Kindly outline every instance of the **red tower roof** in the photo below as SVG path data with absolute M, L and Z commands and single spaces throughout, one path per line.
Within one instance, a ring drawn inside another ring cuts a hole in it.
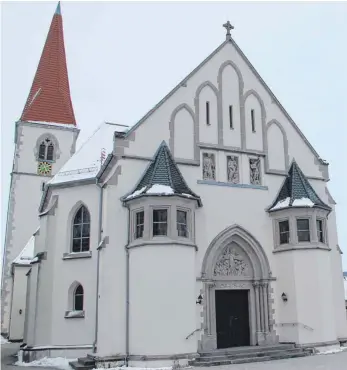
M 75 117 L 71 100 L 66 60 L 63 33 L 63 25 L 59 2 L 51 23 L 46 41 L 32 85 L 30 92 L 21 117 L 21 121 L 36 121 L 51 122 L 63 124 L 71 124 L 76 125 Z

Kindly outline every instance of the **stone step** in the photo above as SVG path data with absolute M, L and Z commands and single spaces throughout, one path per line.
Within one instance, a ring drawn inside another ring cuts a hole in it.
M 264 352 L 272 350 L 284 350 L 296 348 L 294 344 L 279 344 L 281 345 L 263 346 L 253 346 L 241 347 L 237 347 L 222 349 L 218 349 L 210 351 L 204 351 L 200 352 L 200 357 L 207 356 L 216 355 L 218 354 L 227 355 L 235 353 L 256 352 Z
M 85 365 L 77 361 L 72 361 L 68 364 L 75 370 L 91 370 L 96 366 L 94 365 Z
M 189 365 L 197 367 L 205 367 L 225 365 L 236 364 L 247 363 L 258 362 L 262 362 L 274 360 L 285 359 L 291 358 L 304 357 L 310 354 L 304 351 L 299 351 L 295 353 L 281 353 L 269 356 L 270 355 L 266 355 L 261 357 L 251 357 L 232 359 L 223 360 L 211 362 L 200 362 L 190 361 Z
M 251 357 L 259 357 L 275 355 L 283 353 L 285 354 L 289 353 L 302 352 L 302 350 L 297 348 L 292 348 L 288 349 L 280 349 L 265 351 L 253 352 L 233 353 L 229 353 L 225 355 L 221 354 L 216 354 L 209 356 L 203 356 L 199 357 L 194 360 L 198 362 L 201 361 L 206 362 L 217 361 L 221 359 L 233 359 Z
M 90 365 L 94 366 L 95 364 L 95 360 L 93 358 L 87 357 L 80 357 L 82 358 L 78 358 L 78 362 L 84 365 Z

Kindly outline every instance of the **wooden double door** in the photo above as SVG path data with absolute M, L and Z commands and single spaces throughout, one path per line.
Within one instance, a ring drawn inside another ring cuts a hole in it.
M 217 343 L 217 348 L 225 348 L 241 346 L 250 346 L 250 334 L 249 311 L 249 290 L 215 290 L 216 319 Z

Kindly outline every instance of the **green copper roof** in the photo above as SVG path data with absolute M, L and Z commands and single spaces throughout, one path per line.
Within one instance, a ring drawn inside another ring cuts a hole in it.
M 169 149 L 165 141 L 163 141 L 159 147 L 152 161 L 146 170 L 141 179 L 131 193 L 133 196 L 130 195 L 123 197 L 123 200 L 129 199 L 129 197 L 148 195 L 150 195 L 145 193 L 154 185 L 162 185 L 172 189 L 172 194 L 156 194 L 151 191 L 151 195 L 179 195 L 190 198 L 196 199 L 201 206 L 201 198 L 191 190 L 185 181 L 173 158 Z
M 296 206 L 314 206 L 330 210 L 332 209 L 322 201 L 317 194 L 311 185 L 308 180 L 299 167 L 295 160 L 293 160 L 287 176 L 278 195 L 276 199 L 273 203 L 269 208 L 270 211 L 274 209 Z M 299 202 L 304 199 L 308 200 L 307 203 L 312 202 L 312 205 L 305 204 L 305 202 Z M 280 202 L 284 204 L 280 207 L 276 206 Z M 293 204 L 295 200 L 298 200 L 297 204 Z

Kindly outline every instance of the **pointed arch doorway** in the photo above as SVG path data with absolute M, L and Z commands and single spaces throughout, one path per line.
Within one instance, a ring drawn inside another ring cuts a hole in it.
M 211 243 L 206 252 L 203 262 L 201 279 L 203 283 L 204 298 L 203 309 L 203 321 L 204 329 L 200 345 L 201 350 L 210 350 L 240 346 L 272 344 L 276 342 L 276 337 L 273 331 L 273 323 L 269 295 L 270 289 L 269 285 L 272 279 L 268 259 L 262 247 L 252 235 L 240 226 L 234 225 L 222 231 Z

